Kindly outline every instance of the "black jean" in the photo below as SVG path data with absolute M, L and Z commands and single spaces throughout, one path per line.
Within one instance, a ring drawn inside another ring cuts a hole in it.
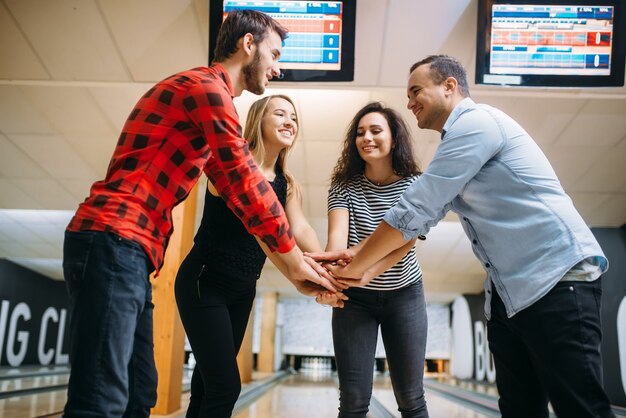
M 427 315 L 422 283 L 419 282 L 397 290 L 380 291 L 357 288 L 352 288 L 345 291 L 349 298 L 344 308 L 334 308 L 332 321 L 333 341 L 340 387 L 340 398 L 339 417 L 346 418 L 365 417 L 368 411 L 372 392 L 374 360 L 379 326 L 380 328 L 390 372 L 390 376 L 398 408 L 403 418 L 427 418 L 428 414 L 424 397 L 423 382 L 424 362 L 427 331 Z
M 547 294 L 534 304 L 508 319 L 505 308 L 496 291 L 492 289 L 491 319 L 488 323 L 488 337 L 490 350 L 493 354 L 496 371 L 496 381 L 500 397 L 499 405 L 503 418 L 548 417 L 548 400 L 559 418 L 588 418 L 614 417 L 607 396 L 603 390 L 600 346 L 601 340 L 601 279 L 591 282 L 560 282 Z
M 176 278 L 175 289 L 176 299 L 180 315 L 196 361 L 191 384 L 191 395 L 186 417 L 191 418 L 205 417 L 215 418 L 230 417 L 241 390 L 241 382 L 236 357 L 241 346 L 256 293 L 256 280 L 243 282 L 239 285 L 234 285 L 235 279 L 227 276 L 218 277 L 212 272 L 210 264 L 206 264 L 198 250 L 195 246 L 182 263 Z

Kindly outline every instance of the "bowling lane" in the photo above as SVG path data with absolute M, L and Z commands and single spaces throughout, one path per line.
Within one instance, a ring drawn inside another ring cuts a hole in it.
M 337 415 L 338 401 L 338 383 L 331 373 L 319 373 L 304 372 L 292 375 L 283 379 L 255 400 L 246 406 L 235 409 L 234 418 L 291 418 L 295 417 L 306 418 L 332 417 Z
M 426 387 L 425 394 L 430 418 L 478 418 L 499 417 L 500 414 L 479 407 L 480 412 L 471 408 L 466 404 L 460 403 L 459 400 L 451 400 Z M 401 414 L 397 410 L 397 406 L 388 374 L 377 374 L 374 381 L 374 388 L 373 395 L 378 402 L 386 409 L 389 416 L 401 418 Z
M 69 370 L 66 366 L 45 367 L 0 368 L 0 417 L 35 417 L 48 416 L 62 410 L 66 400 L 66 387 L 69 376 Z
M 330 373 L 301 372 L 282 379 L 254 401 L 244 406 L 236 407 L 234 418 L 290 418 L 295 416 L 304 418 L 337 417 L 338 399 L 339 395 L 336 374 Z M 474 405 L 465 404 L 457 400 L 448 398 L 432 390 L 426 389 L 426 395 L 431 418 L 481 418 L 500 417 L 499 413 Z M 397 408 L 389 376 L 376 374 L 374 385 L 373 399 L 368 418 L 379 418 L 402 417 Z
M 232 416 L 236 418 L 314 418 L 337 417 L 339 392 L 336 374 L 327 368 L 320 367 L 299 372 L 255 373 L 253 382 L 245 384 Z M 60 372 L 17 370 L 0 370 L 0 384 L 15 390 L 24 390 L 22 394 L 9 395 L 0 391 L 0 417 L 30 418 L 34 417 L 59 418 L 66 399 L 66 389 L 56 390 L 52 387 L 67 380 L 67 371 Z M 497 394 L 492 386 L 442 377 L 436 378 L 428 377 L 425 383 L 430 418 L 476 418 L 499 417 L 497 410 Z M 388 373 L 375 375 L 372 405 L 367 418 L 400 418 Z M 189 392 L 182 394 L 181 409 L 165 416 L 152 415 L 153 418 L 183 418 L 188 404 Z M 626 410 L 616 407 L 615 412 L 618 417 L 626 416 Z M 43 391 L 47 385 L 49 390 Z

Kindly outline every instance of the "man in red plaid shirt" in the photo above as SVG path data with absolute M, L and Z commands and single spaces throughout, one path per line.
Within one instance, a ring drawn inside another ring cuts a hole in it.
M 310 259 L 305 259 L 295 243 L 285 214 L 271 187 L 255 164 L 242 132 L 232 99 L 246 90 L 259 95 L 263 93 L 270 79 L 279 75 L 278 61 L 287 31 L 267 15 L 252 11 L 233 11 L 222 25 L 218 38 L 214 65 L 178 73 L 158 83 L 144 94 L 128 117 L 109 165 L 105 179 L 94 184 L 88 197 L 80 206 L 67 228 L 64 246 L 64 272 L 71 303 L 70 342 L 71 371 L 64 417 L 107 416 L 148 417 L 150 409 L 156 402 L 157 375 L 153 352 L 153 312 L 150 273 L 162 265 L 166 246 L 172 231 L 172 209 L 186 197 L 202 172 L 206 174 L 251 234 L 258 236 L 282 260 L 281 270 L 302 293 L 311 295 L 323 288 L 335 290 L 324 270 Z

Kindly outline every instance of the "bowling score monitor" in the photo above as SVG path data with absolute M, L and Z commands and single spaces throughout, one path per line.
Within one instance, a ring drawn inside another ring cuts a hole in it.
M 272 81 L 309 81 L 316 82 L 339 81 L 354 81 L 354 59 L 356 0 L 322 1 L 253 0 L 247 1 L 218 0 L 211 0 L 209 14 L 209 62 L 212 62 L 219 27 L 230 11 L 236 9 L 249 9 L 261 11 L 271 16 L 290 31 L 284 43 L 280 60 L 281 78 Z
M 544 87 L 615 87 L 624 85 L 626 36 L 625 1 L 621 0 L 580 1 L 576 0 L 479 0 L 475 84 Z

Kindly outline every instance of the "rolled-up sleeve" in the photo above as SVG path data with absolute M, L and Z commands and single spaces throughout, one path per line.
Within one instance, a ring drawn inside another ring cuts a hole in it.
M 437 151 L 426 172 L 422 175 L 406 190 L 397 204 L 386 212 L 384 221 L 401 232 L 406 241 L 420 235 L 425 235 L 448 211 L 454 198 L 461 193 L 466 184 L 479 172 L 483 165 L 493 157 L 503 146 L 505 139 L 503 132 L 491 116 L 484 110 L 473 108 L 462 111 L 450 125 L 446 127 L 446 133 Z M 454 111 L 450 118 L 455 116 Z

